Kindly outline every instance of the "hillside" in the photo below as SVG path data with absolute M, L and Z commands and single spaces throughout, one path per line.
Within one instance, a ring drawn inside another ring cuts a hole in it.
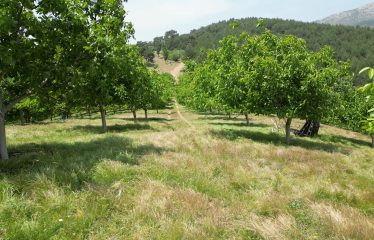
M 150 113 L 150 122 L 139 119 L 138 123 L 132 123 L 130 112 L 108 116 L 108 134 L 100 134 L 100 115 L 87 118 L 25 126 L 15 125 L 9 127 L 11 162 L 0 164 L 0 239 L 198 239 L 307 239 L 311 236 L 315 239 L 371 239 L 374 234 L 373 168 L 374 152 L 369 147 L 369 138 L 363 135 L 327 126 L 322 127 L 321 136 L 316 139 L 293 138 L 291 146 L 283 146 L 283 132 L 272 132 L 273 124 L 271 119 L 266 117 L 254 117 L 249 128 L 241 117 L 230 120 L 221 115 L 198 114 L 181 109 L 181 114 L 191 125 L 186 124 L 174 109 Z M 303 122 L 296 121 L 293 127 L 299 128 Z
M 324 23 L 336 25 L 362 26 L 370 27 L 374 27 L 374 3 L 370 3 L 362 7 L 355 9 L 336 14 L 330 16 L 326 18 L 319 21 L 317 22 L 321 23 Z
M 161 73 L 170 73 L 173 77 L 177 79 L 181 73 L 184 67 L 184 64 L 181 62 L 165 61 L 160 57 L 156 56 L 153 61 L 154 63 L 157 67 L 157 71 Z
M 289 20 L 273 19 L 265 19 L 265 24 L 268 29 L 279 35 L 294 35 L 305 39 L 310 50 L 317 50 L 326 45 L 332 46 L 336 54 L 336 59 L 345 61 L 349 60 L 352 64 L 352 71 L 357 74 L 361 68 L 371 66 L 374 61 L 374 55 L 369 53 L 374 52 L 374 29 L 352 27 L 346 26 L 333 26 L 325 24 L 307 23 Z M 231 21 L 223 21 L 206 26 L 196 30 L 192 30 L 189 34 L 184 34 L 180 35 L 173 33 L 174 34 L 163 38 L 167 39 L 166 44 L 169 50 L 178 49 L 184 49 L 187 58 L 202 59 L 204 55 L 204 50 L 217 47 L 220 40 L 229 34 L 238 35 L 244 31 L 254 34 L 259 34 L 262 30 L 256 28 L 258 19 L 252 18 L 238 19 L 239 25 L 235 30 L 230 25 Z M 356 84 L 362 84 L 366 79 L 361 76 L 357 76 Z M 157 49 L 157 42 L 152 43 Z

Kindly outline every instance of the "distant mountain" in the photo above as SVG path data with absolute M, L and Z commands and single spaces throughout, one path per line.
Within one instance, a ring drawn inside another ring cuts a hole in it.
M 325 23 L 335 25 L 340 25 L 361 26 L 374 27 L 374 3 L 370 3 L 360 8 L 332 15 L 322 20 L 316 22 L 321 23 Z

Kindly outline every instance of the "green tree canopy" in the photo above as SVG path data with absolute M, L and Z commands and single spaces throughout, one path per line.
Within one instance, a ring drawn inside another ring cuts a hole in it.
M 184 92 L 188 81 L 193 89 L 188 91 L 192 96 L 186 102 L 190 103 L 193 108 L 204 109 L 211 107 L 221 110 L 226 109 L 231 109 L 245 114 L 250 113 L 272 115 L 287 119 L 286 130 L 286 140 L 288 144 L 290 137 L 290 126 L 293 118 L 312 119 L 318 120 L 332 113 L 338 106 L 339 95 L 337 89 L 339 82 L 350 78 L 349 65 L 344 63 L 337 63 L 334 59 L 334 54 L 331 48 L 324 48 L 317 52 L 309 51 L 304 40 L 293 36 L 278 37 L 267 30 L 259 36 L 252 36 L 245 33 L 238 37 L 230 36 L 223 39 L 217 49 L 209 52 L 207 58 L 200 64 L 195 65 L 191 68 L 187 68 L 186 76 L 188 80 L 184 80 L 180 84 Z

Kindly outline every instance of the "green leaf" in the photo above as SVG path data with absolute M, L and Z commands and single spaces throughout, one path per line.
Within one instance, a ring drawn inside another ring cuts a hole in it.
M 369 77 L 370 79 L 374 79 L 374 69 L 373 68 L 369 70 Z
M 257 24 L 256 28 L 260 28 L 264 26 L 265 23 L 264 19 L 259 19 L 257 23 Z
M 370 67 L 366 67 L 362 69 L 359 73 L 360 74 L 361 74 L 371 69 Z

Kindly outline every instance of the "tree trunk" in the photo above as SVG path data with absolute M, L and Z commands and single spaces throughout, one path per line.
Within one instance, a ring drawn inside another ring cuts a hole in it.
M 27 113 L 26 111 L 25 118 L 26 123 L 30 123 L 31 121 L 31 115 L 29 111 Z
M 300 131 L 299 131 L 296 133 L 300 136 L 309 137 L 314 137 L 318 135 L 320 127 L 320 122 L 315 120 L 307 120 L 306 122 Z
M 245 113 L 245 117 L 247 126 L 249 126 L 250 122 L 249 120 L 249 116 L 248 113 Z
M 50 121 L 52 122 L 53 121 L 54 113 L 53 109 L 51 108 L 49 109 L 50 115 Z
M 145 115 L 145 120 L 148 121 L 148 112 L 147 108 L 144 109 Z
M 285 129 L 286 131 L 286 144 L 290 144 L 291 127 L 292 119 L 293 118 L 287 118 Z
M 372 144 L 371 145 L 373 149 L 374 147 L 374 133 L 372 136 Z
M 106 113 L 103 107 L 104 106 L 100 106 L 100 110 L 102 123 L 102 130 L 106 132 L 107 130 L 106 115 Z
M 157 107 L 156 111 L 158 115 L 159 112 L 159 109 Z
M 137 120 L 137 117 L 136 110 L 132 110 L 134 122 L 138 121 Z
M 66 110 L 64 110 L 62 115 L 62 119 L 65 120 L 69 119 L 68 118 L 68 114 Z
M 8 152 L 7 150 L 6 139 L 5 122 L 5 117 L 3 113 L 0 108 L 1 113 L 0 111 L 0 151 L 1 159 L 4 160 L 8 160 L 9 158 Z
M 20 110 L 20 116 L 21 124 L 24 125 L 26 124 L 25 115 L 23 110 Z
M 228 117 L 231 121 L 231 113 L 229 111 L 228 116 Z

